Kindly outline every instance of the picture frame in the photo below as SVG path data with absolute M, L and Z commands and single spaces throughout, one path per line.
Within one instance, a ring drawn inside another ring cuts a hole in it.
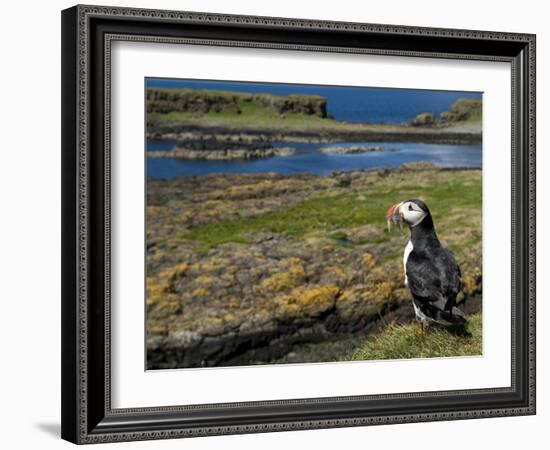
M 535 35 L 525 34 L 310 20 L 77 5 L 62 12 L 62 405 L 62 438 L 77 444 L 355 426 L 464 419 L 535 414 L 535 39 Z M 338 396 L 238 402 L 121 408 L 112 408 L 112 373 L 111 336 L 115 325 L 111 321 L 111 181 L 111 115 L 111 45 L 117 41 L 153 42 L 159 45 L 176 45 L 182 42 L 194 45 L 325 52 L 443 59 L 458 61 L 472 60 L 505 62 L 511 65 L 511 216 L 512 289 L 511 294 L 511 385 L 506 387 L 349 396 Z

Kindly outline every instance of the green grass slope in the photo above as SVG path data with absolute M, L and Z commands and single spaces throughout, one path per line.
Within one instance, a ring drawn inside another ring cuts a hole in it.
M 451 230 L 470 225 L 473 219 L 478 217 L 481 203 L 481 178 L 478 172 L 465 171 L 441 172 L 437 171 L 436 178 L 426 172 L 408 173 L 399 180 L 395 177 L 381 178 L 367 188 L 354 193 L 334 195 L 329 192 L 318 197 L 310 198 L 288 208 L 251 218 L 226 219 L 195 227 L 182 234 L 180 238 L 199 241 L 204 251 L 227 242 L 246 242 L 246 234 L 266 231 L 280 233 L 300 238 L 311 232 L 331 232 L 359 225 L 373 224 L 382 229 L 386 228 L 385 213 L 389 205 L 408 198 L 417 198 L 420 192 L 422 197 L 430 206 L 434 219 L 440 227 L 451 221 Z
M 227 126 L 234 126 L 289 127 L 315 127 L 338 123 L 327 117 L 326 108 L 326 101 L 323 97 L 310 95 L 298 95 L 280 96 L 268 94 L 249 94 L 236 92 L 183 89 L 147 89 L 147 102 L 148 122 L 156 123 L 217 124 Z
M 420 334 L 420 326 L 417 322 L 405 325 L 389 325 L 380 335 L 370 338 L 358 349 L 353 353 L 351 360 L 365 360 L 400 359 L 478 355 L 482 355 L 482 317 L 479 313 L 469 317 L 467 326 L 463 332 L 453 332 L 446 329 L 435 329 L 425 334 Z
M 481 99 L 460 98 L 452 106 L 450 111 L 441 113 L 441 122 L 450 124 L 471 123 L 481 123 L 482 119 L 482 103 Z

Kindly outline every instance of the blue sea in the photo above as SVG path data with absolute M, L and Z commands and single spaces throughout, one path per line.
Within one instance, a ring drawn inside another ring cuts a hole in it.
M 273 144 L 293 147 L 297 150 L 294 155 L 249 161 L 190 161 L 167 158 L 147 158 L 147 176 L 157 178 L 172 178 L 178 176 L 196 176 L 214 173 L 246 173 L 275 172 L 283 174 L 311 173 L 324 176 L 336 171 L 344 171 L 381 168 L 393 168 L 407 162 L 426 161 L 442 167 L 471 167 L 480 168 L 482 163 L 482 145 L 448 145 L 413 143 L 349 142 L 326 144 L 310 144 L 286 142 Z M 336 119 L 351 122 L 390 123 L 406 123 L 422 112 L 433 112 L 437 115 L 449 109 L 458 98 L 481 98 L 482 94 L 478 92 L 470 92 L 354 87 L 211 81 L 159 79 L 146 79 L 146 87 L 206 89 L 253 93 L 266 93 L 278 95 L 301 94 L 321 95 L 327 99 L 328 113 Z M 328 145 L 364 145 L 385 147 L 393 151 L 358 154 L 327 154 L 320 152 L 319 148 Z M 177 144 L 173 140 L 147 140 L 147 150 L 170 150 Z

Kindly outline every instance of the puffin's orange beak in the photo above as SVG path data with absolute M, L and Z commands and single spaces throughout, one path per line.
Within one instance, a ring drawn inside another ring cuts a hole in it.
M 386 219 L 389 221 L 393 221 L 394 217 L 396 211 L 399 206 L 399 204 L 394 204 L 387 210 L 386 215 Z
M 391 223 L 400 224 L 401 227 L 402 217 L 399 208 L 402 204 L 400 203 L 392 205 L 387 211 L 386 214 L 386 218 L 389 232 L 391 229 Z

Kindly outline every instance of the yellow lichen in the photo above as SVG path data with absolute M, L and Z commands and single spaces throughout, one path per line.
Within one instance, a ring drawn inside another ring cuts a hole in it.
M 214 256 L 201 262 L 193 264 L 191 267 L 191 270 L 196 273 L 212 272 L 224 267 L 228 265 L 227 260 L 220 257 Z
M 477 265 L 474 269 L 465 273 L 462 278 L 463 291 L 465 295 L 471 296 L 480 293 L 482 289 L 482 277 L 481 270 Z
M 148 320 L 147 329 L 147 333 L 150 335 L 166 335 L 168 331 L 167 325 L 156 322 L 149 322 Z
M 215 280 L 215 278 L 209 275 L 202 275 L 195 278 L 195 284 L 199 285 L 200 286 L 209 286 L 213 284 Z
M 165 313 L 175 313 L 180 311 L 181 307 L 175 286 L 175 283 L 188 271 L 189 267 L 185 262 L 164 270 L 155 276 L 149 276 L 146 278 L 147 306 L 159 305 Z
M 232 322 L 237 317 L 232 313 L 226 313 L 225 315 L 224 313 L 223 320 L 226 322 Z
M 365 266 L 369 269 L 373 269 L 375 267 L 376 263 L 375 257 L 370 253 L 365 253 L 362 257 L 362 261 Z
M 345 284 L 348 279 L 348 275 L 345 270 L 340 267 L 336 266 L 331 266 L 324 269 L 323 279 L 325 282 L 332 283 L 339 285 Z
M 235 186 L 231 186 L 226 189 L 224 197 L 229 198 L 236 198 L 240 197 L 244 195 L 248 197 L 252 195 L 260 193 L 267 190 L 270 191 L 273 189 L 273 180 L 265 180 L 254 184 L 248 184 Z
M 410 292 L 407 288 L 403 287 L 398 288 L 394 289 L 392 295 L 396 300 L 406 301 L 410 301 L 411 299 Z
M 265 279 L 261 282 L 260 287 L 263 290 L 274 292 L 278 292 L 296 287 L 304 283 L 306 279 L 306 273 L 301 259 L 296 257 L 291 257 L 282 261 L 282 265 L 289 269 L 285 271 L 276 273 Z
M 207 289 L 200 287 L 198 288 L 196 288 L 191 294 L 192 297 L 197 297 L 201 298 L 202 297 L 206 297 L 208 294 L 209 293 Z
M 186 275 L 190 268 L 189 264 L 185 263 L 181 263 L 166 269 L 153 276 L 148 276 L 146 280 L 147 304 L 150 307 L 155 307 L 156 314 L 173 314 L 181 312 L 181 304 L 177 284 L 181 278 Z
M 204 329 L 203 333 L 206 335 L 216 335 L 222 332 L 223 328 L 223 321 L 221 317 L 211 315 L 206 317 L 201 321 L 201 325 L 203 325 Z
M 397 289 L 393 283 L 385 281 L 356 285 L 345 290 L 338 298 L 336 306 L 337 306 L 339 313 L 342 317 L 355 317 L 358 315 L 367 316 L 379 314 L 382 310 L 388 301 L 393 301 L 398 298 L 402 293 L 401 289 Z
M 170 280 L 171 284 L 177 280 L 185 275 L 189 269 L 189 265 L 185 263 L 181 263 L 172 268 L 167 270 L 163 272 L 161 272 L 161 277 L 167 276 Z
M 305 269 L 301 266 L 293 266 L 287 272 L 277 273 L 262 281 L 261 288 L 269 291 L 278 292 L 287 289 L 297 287 L 305 281 Z
M 340 267 L 336 266 L 332 266 L 325 269 L 326 272 L 340 277 L 345 275 L 345 273 Z
M 240 309 L 241 307 L 241 303 L 237 297 L 233 296 L 226 298 L 226 302 L 227 308 L 236 309 Z
M 146 282 L 147 300 L 147 304 L 152 305 L 158 302 L 162 297 L 165 291 L 165 284 L 159 283 L 159 279 L 152 277 L 147 277 Z
M 390 300 L 392 297 L 392 295 L 394 287 L 392 283 L 388 282 L 381 282 L 375 284 L 373 296 L 374 296 L 382 300 Z
M 163 206 L 148 206 L 147 209 L 147 218 L 151 220 L 156 218 L 169 212 L 169 209 Z
M 290 266 L 302 265 L 303 263 L 303 262 L 300 258 L 296 257 L 291 257 L 289 258 L 285 258 L 287 259 L 283 260 L 283 263 Z
M 326 311 L 334 306 L 336 298 L 341 290 L 336 285 L 321 285 L 323 286 L 305 287 L 300 287 L 293 289 L 289 294 L 276 299 L 282 316 L 292 316 L 299 312 L 309 316 L 316 316 Z

